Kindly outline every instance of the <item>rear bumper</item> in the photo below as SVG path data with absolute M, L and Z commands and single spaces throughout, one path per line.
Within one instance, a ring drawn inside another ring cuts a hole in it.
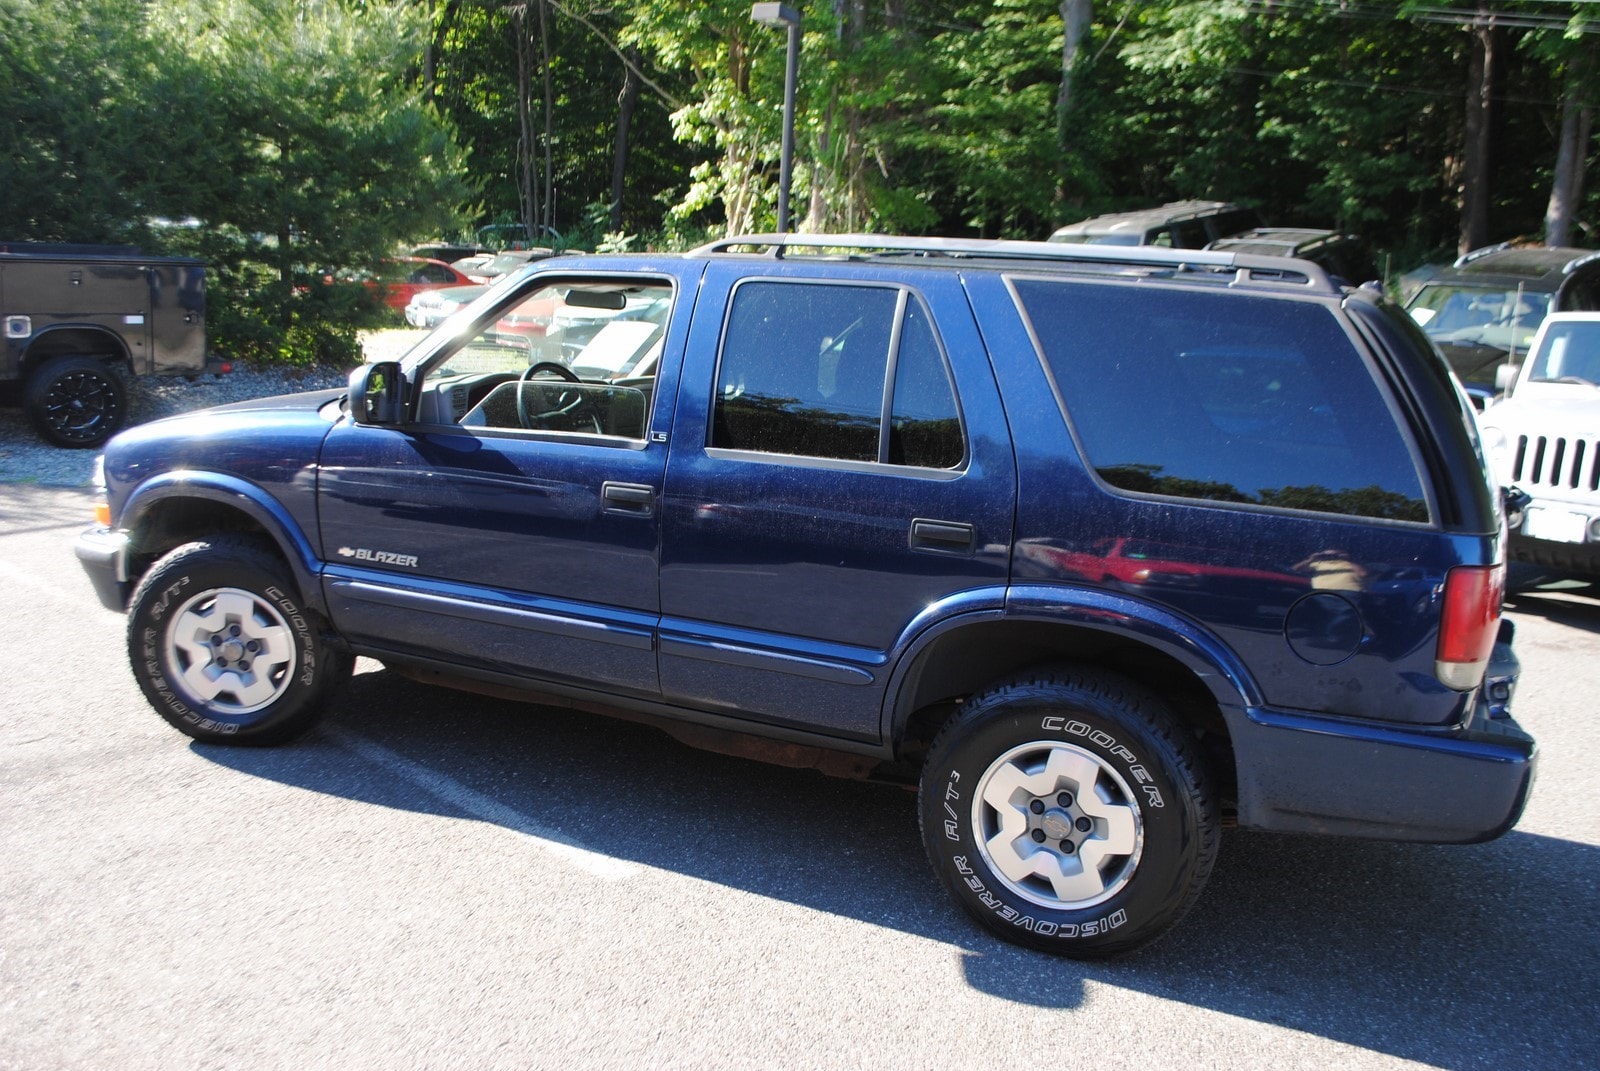
M 128 539 L 126 533 L 96 526 L 85 530 L 75 539 L 74 550 L 103 606 L 121 613 L 126 609 L 128 581 L 127 567 Z
M 1476 694 L 1471 715 L 1459 726 L 1442 729 L 1375 724 L 1258 707 L 1230 719 L 1238 772 L 1239 824 L 1243 827 L 1299 833 L 1320 833 L 1392 840 L 1467 844 L 1496 838 L 1513 827 L 1522 814 L 1536 771 L 1536 742 L 1508 715 L 1519 667 L 1509 642 L 1497 643 L 1486 681 Z

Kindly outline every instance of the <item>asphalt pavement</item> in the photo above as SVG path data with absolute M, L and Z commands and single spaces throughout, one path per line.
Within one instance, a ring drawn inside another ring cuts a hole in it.
M 1209 890 L 1179 928 L 1147 952 L 1088 965 L 1018 949 L 977 931 L 944 896 L 922 856 L 910 793 L 694 751 L 642 725 L 422 687 L 364 660 L 327 725 L 289 747 L 258 750 L 199 746 L 168 727 L 143 701 L 126 666 L 122 617 L 98 606 L 69 548 L 91 507 L 85 492 L 0 482 L 0 1028 L 0 1068 L 680 1068 L 1600 1068 L 1600 793 L 1596 775 L 1600 591 L 1567 581 L 1516 592 L 1510 603 L 1525 673 L 1514 711 L 1541 742 L 1541 773 L 1522 824 L 1500 840 L 1476 846 L 1398 845 L 1229 831 Z

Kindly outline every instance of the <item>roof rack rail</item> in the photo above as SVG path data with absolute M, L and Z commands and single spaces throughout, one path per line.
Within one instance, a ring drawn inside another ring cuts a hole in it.
M 1596 251 L 1581 255 L 1571 260 L 1562 267 L 1563 274 L 1571 274 L 1580 267 L 1591 263 L 1600 257 L 1600 251 Z
M 1513 239 L 1481 247 L 1471 250 L 1458 256 L 1452 266 L 1458 268 L 1486 256 L 1513 248 L 1516 243 Z
M 1060 263 L 1097 263 L 1179 270 L 1199 268 L 1236 271 L 1239 281 L 1274 281 L 1337 294 L 1340 289 L 1319 265 L 1298 259 L 1262 255 L 1144 246 L 1117 246 L 1010 240 L 916 237 L 868 234 L 746 234 L 727 237 L 690 250 L 688 256 L 726 255 L 761 248 L 772 259 L 782 259 L 790 248 L 880 254 L 910 254 L 928 257 L 1010 259 Z M 1286 274 L 1299 277 L 1287 281 Z

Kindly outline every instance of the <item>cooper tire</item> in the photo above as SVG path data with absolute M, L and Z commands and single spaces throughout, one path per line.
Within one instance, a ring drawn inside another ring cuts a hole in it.
M 1177 922 L 1195 903 L 1212 869 L 1218 849 L 1218 812 L 1207 769 L 1190 737 L 1161 698 L 1114 674 L 1074 669 L 1032 675 L 1003 683 L 969 698 L 935 738 L 923 768 L 919 804 L 920 831 L 931 863 L 949 892 L 982 926 L 1015 943 L 1070 957 L 1100 957 L 1144 946 Z
M 97 358 L 84 355 L 66 355 L 51 358 L 29 377 L 23 400 L 28 417 L 42 438 L 54 445 L 71 448 L 98 447 L 126 424 L 128 416 L 127 388 L 112 366 Z
M 328 697 L 350 675 L 351 657 L 325 638 L 322 623 L 304 607 L 284 565 L 264 542 L 240 536 L 222 536 L 178 547 L 159 561 L 141 580 L 129 605 L 128 646 L 134 675 L 149 702 L 173 727 L 202 742 L 237 745 L 272 745 L 298 737 L 319 721 Z

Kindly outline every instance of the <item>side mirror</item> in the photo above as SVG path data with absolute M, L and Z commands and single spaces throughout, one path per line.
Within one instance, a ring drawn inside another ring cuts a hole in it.
M 1508 486 L 1501 489 L 1503 503 L 1506 515 L 1508 528 L 1513 530 L 1520 528 L 1525 517 L 1526 508 L 1533 502 L 1532 496 L 1514 486 Z
M 405 421 L 406 384 L 404 375 L 398 362 L 389 361 L 361 365 L 350 374 L 348 399 L 350 416 L 359 425 L 397 427 Z
M 1474 409 L 1480 412 L 1488 408 L 1495 400 L 1494 392 L 1488 388 L 1477 384 L 1464 384 L 1463 389 Z
M 1515 382 L 1521 365 L 1507 363 L 1503 363 L 1496 367 L 1495 382 L 1496 390 L 1503 393 L 1509 391 Z

